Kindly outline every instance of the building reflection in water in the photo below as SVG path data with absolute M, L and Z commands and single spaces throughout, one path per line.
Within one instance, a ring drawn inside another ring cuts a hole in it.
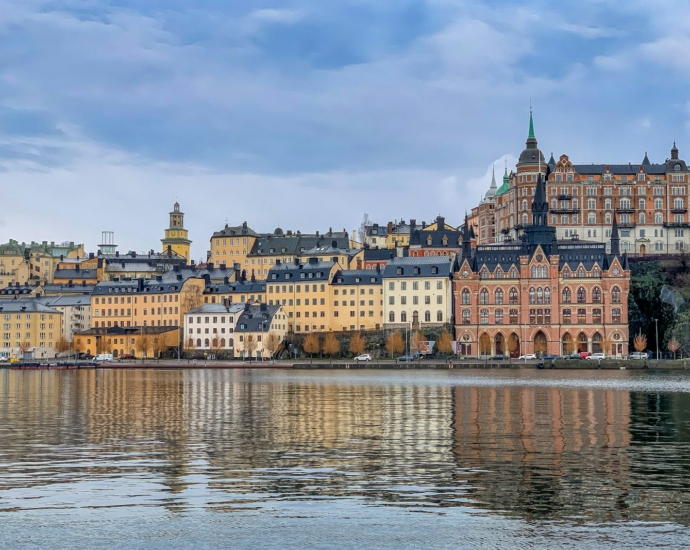
M 421 378 L 402 383 L 392 374 L 372 379 L 355 373 L 332 380 L 327 373 L 306 377 L 284 373 L 198 370 L 175 371 L 0 372 L 0 509 L 5 491 L 18 488 L 40 495 L 41 486 L 118 478 L 134 483 L 146 482 L 147 502 L 175 511 L 199 507 L 219 512 L 267 505 L 278 500 L 354 499 L 376 505 L 436 508 L 469 506 L 524 519 L 645 520 L 690 523 L 687 504 L 690 500 L 690 426 L 685 416 L 690 399 L 686 393 L 660 394 L 603 389 L 520 386 L 453 386 Z

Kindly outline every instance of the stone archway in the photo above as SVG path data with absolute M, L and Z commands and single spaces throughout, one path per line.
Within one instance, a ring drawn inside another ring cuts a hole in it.
M 118 356 L 118 351 L 117 349 L 113 349 L 112 352 L 113 358 L 117 358 Z
M 546 336 L 542 331 L 538 331 L 534 337 L 534 354 L 540 357 L 547 354 L 548 342 Z
M 510 336 L 508 340 L 508 347 L 510 354 L 510 358 L 517 358 L 521 355 L 520 350 L 520 340 L 518 335 L 513 332 Z
M 600 353 L 604 352 L 603 343 L 603 339 L 600 333 L 596 332 L 592 338 L 592 353 Z
M 494 339 L 495 349 L 495 355 L 504 355 L 505 353 L 504 339 L 502 333 L 497 333 Z
M 574 352 L 574 345 L 572 336 L 568 333 L 565 333 L 562 338 L 562 356 L 572 355 Z
M 641 244 L 640 247 L 639 252 L 641 256 L 644 256 L 646 253 L 646 246 L 645 244 Z
M 578 353 L 589 352 L 589 348 L 587 336 L 584 332 L 581 332 L 578 336 L 578 345 L 577 347 Z
M 491 355 L 491 338 L 487 333 L 483 333 L 479 340 L 479 355 L 483 356 L 487 356 Z

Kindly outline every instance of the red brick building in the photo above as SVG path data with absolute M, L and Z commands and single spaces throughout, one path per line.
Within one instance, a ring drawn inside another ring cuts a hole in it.
M 472 249 L 470 231 L 464 232 L 461 252 L 457 258 L 453 281 L 455 329 L 460 354 L 483 356 L 502 355 L 516 357 L 529 353 L 567 355 L 576 351 L 603 352 L 607 355 L 628 355 L 628 313 L 627 306 L 630 276 L 627 258 L 619 249 L 619 232 L 615 217 L 612 224 L 610 254 L 603 243 L 557 239 L 555 227 L 549 225 L 549 208 L 546 185 L 542 176 L 537 174 L 531 209 L 531 225 L 524 224 L 521 239 L 510 242 L 479 245 Z

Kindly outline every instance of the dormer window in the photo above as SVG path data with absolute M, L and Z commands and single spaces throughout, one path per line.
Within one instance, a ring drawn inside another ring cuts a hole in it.
M 399 267 L 397 268 L 396 269 L 396 274 L 398 275 L 402 275 L 404 272 L 403 268 Z
M 421 272 L 419 267 L 414 267 L 413 273 L 416 275 L 419 275 L 420 273 Z
M 438 274 L 438 267 L 434 266 L 433 266 L 431 270 L 432 274 Z
M 447 246 L 448 244 L 448 237 L 445 235 L 444 235 L 442 240 L 443 246 Z

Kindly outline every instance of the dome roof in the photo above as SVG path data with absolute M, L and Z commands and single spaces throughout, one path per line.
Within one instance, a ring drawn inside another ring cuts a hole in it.
M 279 227 L 274 230 L 274 235 L 277 236 L 283 236 L 284 234 L 283 230 Z

